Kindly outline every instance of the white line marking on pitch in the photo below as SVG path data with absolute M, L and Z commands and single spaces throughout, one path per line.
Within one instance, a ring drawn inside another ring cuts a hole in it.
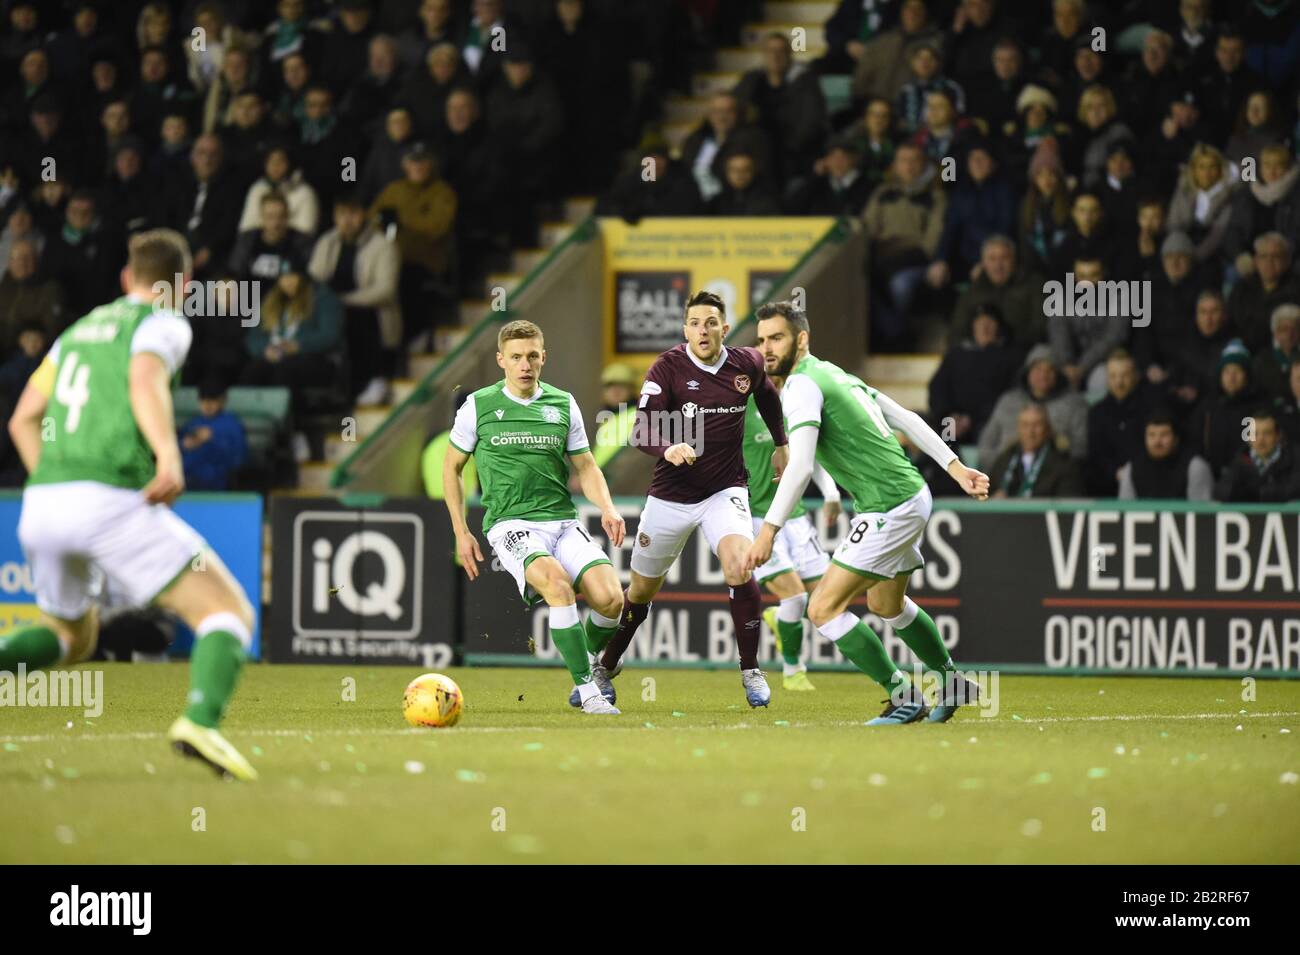
M 973 725 L 992 723 L 1022 723 L 1026 724 L 1125 721 L 1151 721 L 1217 719 L 1256 719 L 1300 716 L 1300 711 L 1276 711 L 1259 713 L 1152 714 L 1138 715 L 1127 714 L 1013 719 L 1004 717 L 967 719 L 962 722 Z M 265 737 L 402 736 L 426 735 L 434 731 L 418 728 L 322 730 L 280 729 L 252 730 L 227 730 L 227 736 Z M 0 743 L 9 743 L 67 741 L 144 741 L 164 739 L 163 732 L 97 733 L 68 733 L 0 736 Z M 462 726 L 446 731 L 450 735 L 473 733 L 542 733 L 579 728 L 554 726 L 488 727 Z M 659 726 L 654 729 L 673 730 L 737 730 L 763 728 L 769 725 L 741 723 L 721 726 Z M 861 726 L 858 721 L 836 721 L 827 723 L 791 723 L 783 729 L 812 728 L 834 726 Z M 644 730 L 643 726 L 600 725 L 597 729 L 625 731 Z

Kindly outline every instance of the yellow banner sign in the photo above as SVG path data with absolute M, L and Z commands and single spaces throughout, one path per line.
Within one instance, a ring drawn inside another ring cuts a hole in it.
M 726 305 L 728 322 L 733 325 L 740 321 L 835 223 L 833 218 L 758 217 L 754 218 L 648 218 L 632 227 L 617 217 L 600 219 L 604 253 L 607 310 L 606 355 L 645 360 L 683 341 L 684 304 L 695 291 L 708 290 L 720 296 Z

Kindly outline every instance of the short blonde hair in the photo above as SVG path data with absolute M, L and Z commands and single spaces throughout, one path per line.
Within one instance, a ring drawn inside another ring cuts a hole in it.
M 544 338 L 543 333 L 539 326 L 529 320 L 512 320 L 502 327 L 498 334 L 498 352 L 503 352 L 505 343 L 512 340 L 536 338 L 544 346 Z
M 1110 118 L 1117 114 L 1117 105 L 1113 92 L 1106 86 L 1099 84 L 1093 84 L 1086 88 L 1080 96 L 1076 113 L 1076 117 L 1080 122 L 1084 122 L 1086 105 L 1093 100 L 1099 99 L 1106 107 Z
M 144 284 L 173 281 L 176 275 L 188 276 L 192 270 L 192 259 L 187 241 L 180 233 L 170 229 L 158 228 L 139 233 L 132 237 L 128 246 L 128 267 L 133 281 Z

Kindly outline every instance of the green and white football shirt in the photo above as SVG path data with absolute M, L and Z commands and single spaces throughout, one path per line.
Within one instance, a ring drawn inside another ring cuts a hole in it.
M 458 411 L 450 436 L 451 445 L 474 457 L 482 489 L 481 498 L 486 511 L 482 527 L 484 533 L 501 520 L 518 519 L 540 522 L 575 519 L 577 512 L 568 489 L 568 456 L 590 450 L 579 406 L 571 394 L 542 382 L 531 397 L 523 400 L 510 393 L 503 381 L 473 392 Z
M 174 375 L 185 361 L 193 336 L 188 320 L 174 312 L 157 310 L 150 300 L 127 296 L 93 310 L 62 333 L 52 347 L 48 357 L 57 370 L 45 414 L 53 430 L 44 436 L 39 462 L 26 483 L 32 485 L 87 480 L 123 488 L 140 489 L 154 476 L 154 454 L 137 426 L 130 401 L 129 378 L 131 356 L 142 351 L 157 354 Z
M 876 400 L 876 391 L 839 367 L 808 354 L 794 367 L 782 390 L 783 410 L 788 434 L 802 427 L 819 427 L 816 459 L 835 480 L 853 496 L 855 512 L 879 513 L 891 510 L 916 495 L 925 484 L 921 475 L 908 458 Z
M 743 454 L 748 476 L 749 501 L 751 513 L 755 515 L 765 514 L 771 505 L 777 489 L 771 459 L 774 448 L 772 436 L 755 403 L 751 401 L 747 403 L 743 444 Z M 793 519 L 807 513 L 801 501 L 796 503 L 788 518 Z

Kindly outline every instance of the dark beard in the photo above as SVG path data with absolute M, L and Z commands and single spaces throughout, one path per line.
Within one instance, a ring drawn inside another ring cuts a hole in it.
M 782 378 L 788 377 L 794 366 L 797 362 L 797 352 L 793 350 L 788 356 L 778 359 L 776 366 L 773 370 L 769 372 L 769 375 Z

